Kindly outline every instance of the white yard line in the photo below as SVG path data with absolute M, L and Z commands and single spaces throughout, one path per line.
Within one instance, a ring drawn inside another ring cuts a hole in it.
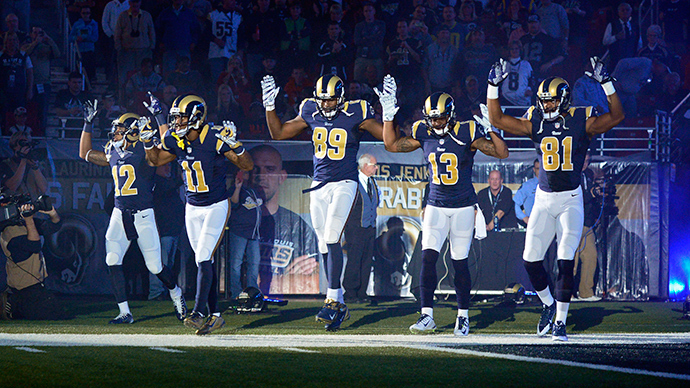
M 150 347 L 149 349 L 163 352 L 172 353 L 185 353 L 187 352 L 177 349 L 168 348 L 162 347 Z
M 299 348 L 289 347 L 282 347 L 278 349 L 289 351 L 304 353 L 322 353 L 319 351 L 312 350 Z
M 474 345 L 568 345 L 555 343 L 548 337 L 540 338 L 533 334 L 514 334 L 498 335 L 482 334 L 459 338 L 449 334 L 419 335 L 353 335 L 341 334 L 301 335 L 211 335 L 207 336 L 185 335 L 115 334 L 20 334 L 0 333 L 0 346 L 124 346 L 147 347 L 235 347 L 243 348 L 254 347 L 288 347 L 311 348 L 334 347 L 387 347 Z M 690 333 L 636 333 L 634 334 L 602 334 L 570 335 L 568 344 L 589 345 L 654 344 L 671 344 L 690 343 Z
M 15 349 L 32 353 L 46 353 L 46 351 L 29 347 L 15 347 Z
M 690 380 L 690 375 L 678 374 L 662 372 L 657 372 L 640 369 L 626 368 L 607 365 L 584 363 L 564 360 L 548 359 L 507 354 L 474 351 L 464 349 L 444 348 L 429 346 L 412 346 L 409 348 L 427 350 L 432 350 L 477 357 L 495 358 L 516 361 L 567 366 L 572 367 L 578 367 L 605 371 L 616 372 L 631 374 L 645 375 L 657 377 L 686 380 Z

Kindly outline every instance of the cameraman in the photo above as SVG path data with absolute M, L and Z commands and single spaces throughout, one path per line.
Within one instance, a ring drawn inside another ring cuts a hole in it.
M 48 185 L 47 181 L 40 169 L 36 153 L 32 152 L 36 142 L 30 141 L 24 132 L 16 132 L 10 138 L 9 145 L 15 155 L 0 162 L 0 183 L 7 189 L 5 193 L 11 195 L 21 193 L 30 193 L 32 200 L 43 194 L 46 193 Z
M 4 306 L 0 306 L 4 309 L 3 317 L 13 319 L 46 320 L 67 319 L 67 315 L 61 304 L 52 293 L 45 288 L 44 281 L 47 276 L 46 265 L 41 250 L 40 236 L 53 233 L 59 229 L 61 225 L 60 218 L 55 209 L 47 202 L 40 201 L 36 206 L 45 208 L 50 206 L 50 211 L 38 210 L 50 217 L 50 221 L 44 220 L 34 220 L 34 204 L 29 203 L 19 206 L 20 214 L 16 216 L 14 224 L 5 227 L 0 234 L 0 244 L 7 259 L 6 265 L 7 283 L 9 290 L 8 303 Z M 1 300 L 6 301 L 6 294 Z

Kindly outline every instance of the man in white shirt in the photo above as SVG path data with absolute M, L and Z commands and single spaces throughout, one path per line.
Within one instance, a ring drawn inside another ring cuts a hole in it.
M 103 30 L 106 35 L 105 44 L 105 53 L 111 57 L 106 62 L 106 73 L 110 82 L 113 83 L 116 79 L 117 75 L 115 63 L 116 63 L 116 52 L 114 48 L 114 37 L 115 29 L 118 18 L 121 13 L 129 9 L 129 0 L 112 0 L 107 3 L 104 9 L 101 23 Z
M 238 30 L 239 26 L 242 21 L 242 16 L 237 6 L 237 0 L 223 0 L 222 6 L 208 14 L 208 18 L 211 24 L 211 29 L 212 37 L 209 44 L 209 65 L 211 73 L 211 80 L 215 83 L 221 73 L 226 69 L 227 63 L 230 57 L 238 52 Z

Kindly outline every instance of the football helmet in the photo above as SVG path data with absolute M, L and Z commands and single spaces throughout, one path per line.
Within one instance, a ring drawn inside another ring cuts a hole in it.
M 448 93 L 442 92 L 435 92 L 429 96 L 426 100 L 422 111 L 425 122 L 428 127 L 436 136 L 445 136 L 455 124 L 455 107 L 453 98 Z M 443 118 L 448 118 L 444 126 L 438 128 L 432 125 L 432 119 Z
M 199 96 L 191 94 L 186 94 L 177 97 L 173 102 L 169 112 L 168 125 L 179 137 L 183 137 L 188 133 L 189 129 L 193 129 L 200 130 L 204 124 L 207 114 L 207 109 L 205 100 Z M 186 122 L 182 121 L 186 118 Z
M 238 303 L 237 312 L 240 313 L 244 313 L 261 312 L 264 307 L 264 296 L 258 288 L 252 287 L 247 287 L 238 295 L 237 299 Z
M 328 120 L 333 120 L 343 108 L 344 102 L 344 84 L 341 78 L 335 75 L 329 74 L 319 78 L 316 83 L 314 93 L 314 97 L 317 101 L 317 108 L 320 115 Z M 336 100 L 336 105 L 326 105 L 326 100 Z
M 111 129 L 108 135 L 113 145 L 122 148 L 126 139 L 130 144 L 138 140 L 138 128 L 134 125 L 140 118 L 139 114 L 131 113 L 124 113 L 116 119 L 112 121 Z M 115 135 L 122 135 L 121 139 L 115 141 Z
M 571 96 L 571 90 L 569 84 L 563 78 L 557 77 L 548 77 L 539 85 L 537 93 L 537 107 L 541 112 L 545 120 L 549 121 L 553 121 L 560 115 L 568 110 L 570 106 Z M 550 101 L 555 101 L 555 106 L 547 111 L 545 104 Z

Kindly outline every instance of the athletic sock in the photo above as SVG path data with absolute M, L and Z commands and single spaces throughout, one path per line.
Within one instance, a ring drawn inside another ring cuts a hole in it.
M 431 307 L 422 307 L 421 310 L 421 314 L 424 315 L 424 314 L 429 315 L 433 320 L 433 308 Z
M 342 290 L 340 289 L 336 289 L 328 288 L 327 290 L 326 299 L 330 299 L 338 301 L 338 290 Z
M 555 319 L 556 322 L 560 321 L 564 323 L 565 325 L 567 317 L 570 303 L 561 302 L 557 302 L 557 306 Z
M 551 306 L 554 302 L 555 301 L 552 295 L 548 286 L 543 290 L 537 292 L 538 295 L 543 304 L 548 305 L 546 306 Z
M 460 317 L 468 318 L 469 320 L 469 310 L 467 309 L 458 309 L 458 311 L 457 316 Z
M 120 311 L 120 315 L 129 314 L 131 314 L 131 312 L 129 308 L 128 303 L 129 302 L 126 301 L 118 303 L 118 307 Z

